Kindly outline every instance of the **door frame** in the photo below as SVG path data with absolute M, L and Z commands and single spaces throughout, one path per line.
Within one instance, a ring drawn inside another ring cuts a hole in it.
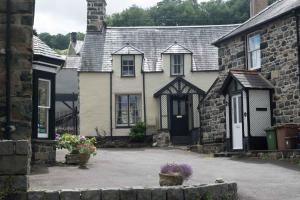
M 170 114 L 169 112 L 170 118 L 169 116 L 170 122 L 170 126 L 169 128 L 170 132 L 170 136 L 171 138 L 174 137 L 173 133 L 172 135 L 173 119 L 172 120 L 173 116 L 173 107 L 172 102 L 173 104 L 173 99 L 177 98 L 180 99 L 185 99 L 185 103 L 186 109 L 185 108 L 186 114 L 187 128 L 186 133 L 187 133 L 186 135 L 182 135 L 183 137 L 185 136 L 189 136 L 190 132 L 189 127 L 189 113 L 190 115 L 189 110 L 189 108 L 187 102 L 188 104 L 188 96 L 190 95 L 171 95 L 169 99 L 170 107 Z M 175 136 L 176 137 L 176 134 Z
M 243 91 L 244 90 L 238 90 L 240 91 L 231 92 L 229 95 L 229 103 L 228 101 L 229 107 L 229 125 L 230 135 L 230 150 L 233 151 L 244 151 L 245 149 L 245 130 L 244 125 L 245 127 L 244 120 L 244 103 L 243 96 L 244 98 Z M 232 97 L 237 96 L 240 95 L 241 97 L 241 102 L 242 120 L 242 149 L 234 149 L 233 146 L 233 128 L 232 110 Z M 248 113 L 247 114 L 248 116 Z

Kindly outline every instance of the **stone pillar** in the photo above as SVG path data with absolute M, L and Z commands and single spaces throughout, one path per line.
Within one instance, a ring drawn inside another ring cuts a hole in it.
M 104 19 L 106 14 L 106 0 L 87 0 L 87 30 L 88 32 L 92 32 L 94 31 L 98 32 L 102 31 L 105 25 L 104 23 Z
M 11 134 L 11 139 L 27 139 L 31 138 L 32 99 L 32 42 L 34 13 L 34 0 L 10 0 L 11 4 L 11 26 L 9 32 L 11 43 L 10 47 L 11 51 L 10 65 L 11 89 L 10 95 L 11 97 L 11 110 L 10 114 L 11 118 L 11 124 L 15 130 Z M 5 59 L 7 54 L 6 49 L 6 20 L 7 16 L 6 5 L 6 0 L 0 0 L 0 76 L 0 138 L 3 138 L 4 131 L 6 120 L 6 93 L 5 95 L 6 87 L 6 66 Z
M 6 140 L 2 140 L 0 143 L 0 199 L 5 199 L 11 195 L 21 195 L 28 191 L 29 185 L 27 176 L 30 172 L 31 147 L 30 142 L 25 140 L 15 141 Z

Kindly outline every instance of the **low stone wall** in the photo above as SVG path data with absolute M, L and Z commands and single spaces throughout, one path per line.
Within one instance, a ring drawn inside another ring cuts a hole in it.
M 81 190 L 73 190 L 51 191 L 28 191 L 26 199 L 24 196 L 24 200 L 101 200 L 167 200 L 232 200 L 237 200 L 237 184 L 233 183 L 224 183 L 220 184 L 204 185 L 195 186 L 169 187 L 147 188 L 127 188 L 121 189 Z
M 55 141 L 43 140 L 32 140 L 32 164 L 55 164 L 56 160 L 56 143 Z
M 255 157 L 260 159 L 275 160 L 285 160 L 296 161 L 300 161 L 300 150 L 287 150 L 283 151 L 252 151 L 248 153 L 247 154 L 248 157 Z
M 26 192 L 29 187 L 27 175 L 30 173 L 31 146 L 29 141 L 22 140 L 20 141 L 12 141 L 2 140 L 0 143 L 0 199 L 7 199 L 7 195 L 11 193 L 20 192 Z M 20 199 L 15 197 L 13 199 Z
M 193 145 L 189 147 L 189 150 L 193 152 L 207 154 L 211 154 L 215 153 L 224 152 L 226 147 L 224 143 L 214 143 L 210 144 L 198 145 Z

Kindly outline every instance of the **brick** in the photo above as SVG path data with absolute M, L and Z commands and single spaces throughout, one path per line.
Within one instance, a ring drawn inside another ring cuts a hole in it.
M 76 190 L 62 190 L 60 193 L 60 200 L 80 200 L 80 191 Z
M 120 193 L 119 189 L 104 189 L 100 192 L 102 193 L 102 199 L 100 200 L 120 200 Z
M 96 190 L 86 190 L 81 192 L 81 200 L 100 200 L 101 196 L 101 191 L 99 190 L 94 189 Z
M 147 188 L 134 188 L 134 189 L 136 192 L 137 200 L 151 200 L 151 189 Z
M 59 193 L 58 191 L 45 191 L 45 200 L 60 200 Z
M 0 156 L 5 155 L 13 155 L 14 153 L 14 142 L 12 141 L 1 141 L 0 144 Z M 0 164 L 1 166 L 1 162 Z
M 184 196 L 185 200 L 194 200 L 199 199 L 201 198 L 200 193 L 197 187 L 191 186 L 189 187 L 184 188 Z
M 28 178 L 27 176 L 0 176 L 0 190 L 4 188 L 10 187 L 9 188 L 13 191 L 27 191 L 29 187 L 29 183 Z
M 167 200 L 167 189 L 165 188 L 153 188 L 151 191 L 152 200 Z
M 168 199 L 166 200 L 184 200 L 184 193 L 182 188 L 180 187 L 172 187 L 167 190 L 167 195 Z
M 23 155 L 28 155 L 30 152 L 30 146 L 29 142 L 25 140 L 20 140 L 22 141 L 17 141 L 16 144 L 16 154 Z
M 136 191 L 130 188 L 126 189 L 120 189 L 120 200 L 136 200 Z
M 0 157 L 0 174 L 5 175 L 16 175 L 14 174 L 22 175 L 26 175 L 30 173 L 29 171 L 30 167 L 29 169 L 30 162 L 28 157 L 27 155 L 25 156 L 4 156 Z
M 45 191 L 29 191 L 27 194 L 27 200 L 44 200 L 45 198 Z

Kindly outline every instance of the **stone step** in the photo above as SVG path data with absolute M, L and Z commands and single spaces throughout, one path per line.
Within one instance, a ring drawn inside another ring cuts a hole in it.
M 215 153 L 214 156 L 215 157 L 231 157 L 235 156 L 242 157 L 246 156 L 246 153 L 244 152 L 223 152 L 219 153 Z

